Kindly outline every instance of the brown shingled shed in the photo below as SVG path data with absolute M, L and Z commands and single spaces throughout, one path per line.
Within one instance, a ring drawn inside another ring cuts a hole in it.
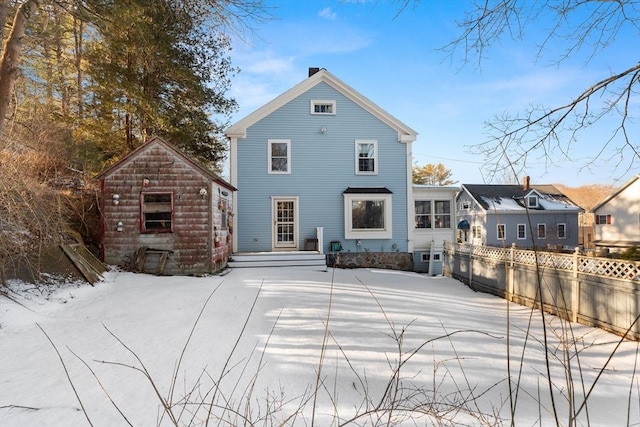
M 100 181 L 101 197 L 101 259 L 109 264 L 125 266 L 134 271 L 175 275 L 197 275 L 217 272 L 225 268 L 232 250 L 232 222 L 235 188 L 212 172 L 202 166 L 175 147 L 158 137 L 154 137 L 97 176 Z

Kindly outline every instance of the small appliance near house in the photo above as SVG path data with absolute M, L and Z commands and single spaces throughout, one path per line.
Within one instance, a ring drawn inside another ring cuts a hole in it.
M 359 253 L 361 262 L 356 266 L 365 266 L 365 259 L 375 253 L 385 258 L 403 258 L 402 268 L 410 269 L 412 247 L 413 211 L 411 174 L 412 164 L 411 145 L 416 139 L 417 133 L 325 69 L 310 68 L 308 78 L 236 123 L 226 130 L 230 148 L 230 183 L 238 189 L 237 214 L 234 218 L 234 250 L 238 252 L 295 252 L 312 249 L 320 253 L 338 253 L 341 261 Z
M 159 274 L 194 275 L 217 272 L 226 267 L 232 248 L 232 224 L 235 188 L 164 140 L 154 137 L 97 176 L 100 181 L 101 197 L 101 257 L 107 264 L 128 266 L 132 270 Z

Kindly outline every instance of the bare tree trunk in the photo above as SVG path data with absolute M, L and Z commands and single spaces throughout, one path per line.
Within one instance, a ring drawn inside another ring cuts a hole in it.
M 10 103 L 13 87 L 18 70 L 22 47 L 22 42 L 25 32 L 27 23 L 33 11 L 38 5 L 38 0 L 26 0 L 23 4 L 19 6 L 16 12 L 12 28 L 3 50 L 2 61 L 0 65 L 0 136 L 3 134 L 5 117 Z
M 4 28 L 6 23 L 8 12 L 8 6 L 9 0 L 0 0 L 0 44 L 4 39 Z M 0 55 L 1 55 L 3 51 L 1 49 L 0 51 Z

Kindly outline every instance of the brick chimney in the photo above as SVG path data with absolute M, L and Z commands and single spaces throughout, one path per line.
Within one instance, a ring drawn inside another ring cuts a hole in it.
M 320 68 L 318 67 L 309 67 L 308 72 L 308 77 L 310 77 L 319 72 L 320 70 Z
M 530 187 L 530 178 L 527 174 L 527 176 L 524 176 L 523 181 L 522 188 L 523 186 L 523 191 L 525 192 L 529 191 Z

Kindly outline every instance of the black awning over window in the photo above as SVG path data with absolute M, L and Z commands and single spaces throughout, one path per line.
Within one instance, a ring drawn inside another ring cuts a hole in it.
M 348 187 L 342 194 L 394 194 L 390 190 L 385 187 Z
M 467 220 L 463 220 L 458 223 L 457 228 L 461 230 L 468 230 L 470 229 L 470 225 L 468 221 Z

